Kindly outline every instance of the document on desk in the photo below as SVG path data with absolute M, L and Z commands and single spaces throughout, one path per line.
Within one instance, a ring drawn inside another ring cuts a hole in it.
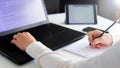
M 72 44 L 71 45 L 64 48 L 65 51 L 78 55 L 84 58 L 89 58 L 99 55 L 104 52 L 104 51 L 108 49 L 108 47 L 104 47 L 100 49 L 94 48 L 92 48 L 89 44 L 88 38 L 86 35 L 84 38 Z

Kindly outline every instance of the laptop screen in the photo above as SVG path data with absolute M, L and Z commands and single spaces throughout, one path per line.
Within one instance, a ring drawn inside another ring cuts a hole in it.
M 39 24 L 40 26 L 41 22 L 42 22 L 48 19 L 46 17 L 46 12 L 45 12 L 42 0 L 0 0 L 0 36 L 1 36 L 17 31 L 24 29 L 30 28 L 31 27 L 36 26 Z M 37 25 L 33 25 L 36 24 L 37 24 Z M 33 26 L 30 26 L 31 25 Z

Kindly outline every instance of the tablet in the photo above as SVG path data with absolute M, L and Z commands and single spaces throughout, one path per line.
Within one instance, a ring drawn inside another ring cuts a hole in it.
M 66 4 L 66 23 L 69 24 L 97 24 L 97 18 L 96 9 L 96 5 L 94 4 Z

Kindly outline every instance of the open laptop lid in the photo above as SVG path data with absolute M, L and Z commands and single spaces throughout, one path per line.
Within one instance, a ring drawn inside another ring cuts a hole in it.
M 0 3 L 0 37 L 16 32 L 26 29 L 38 26 L 44 24 L 46 24 L 48 21 L 46 13 L 46 11 L 43 0 L 5 0 L 7 1 L 1 0 Z

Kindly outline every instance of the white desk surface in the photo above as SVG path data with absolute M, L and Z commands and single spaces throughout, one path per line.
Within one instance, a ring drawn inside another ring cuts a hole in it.
M 83 28 L 88 26 L 95 27 L 102 29 L 106 29 L 107 27 L 113 23 L 113 21 L 107 19 L 100 16 L 96 16 L 98 17 L 98 24 L 94 25 L 93 24 L 91 25 L 67 25 L 64 23 L 65 19 L 65 14 L 63 13 L 59 14 L 53 14 L 48 16 L 50 22 L 51 22 L 64 26 L 78 31 L 82 31 Z M 39 68 L 37 64 L 36 65 L 34 61 L 32 61 L 26 64 L 20 66 L 13 63 L 7 59 L 5 58 L 1 55 L 0 56 L 0 68 Z M 72 54 L 68 52 L 61 50 L 57 50 L 61 53 L 65 55 L 64 56 L 69 58 L 73 60 L 77 60 L 75 61 L 80 60 L 84 60 L 82 57 Z M 109 31 L 111 33 L 112 33 L 116 34 L 116 38 L 119 37 L 120 37 L 120 35 L 117 33 L 120 33 L 118 30 L 120 30 L 120 25 L 118 24 L 116 24 L 116 25 L 112 27 Z M 68 46 L 70 46 L 69 44 Z

